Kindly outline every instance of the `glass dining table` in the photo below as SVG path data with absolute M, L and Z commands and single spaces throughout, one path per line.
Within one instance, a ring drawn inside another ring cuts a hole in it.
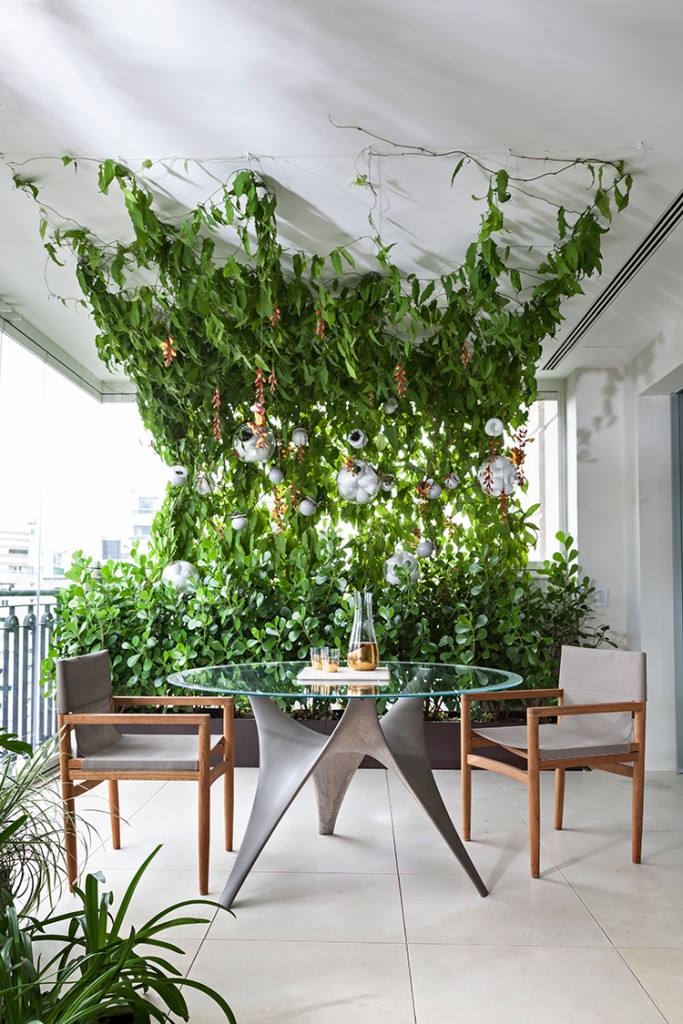
M 249 698 L 257 726 L 259 742 L 259 778 L 248 825 L 219 903 L 229 908 L 281 818 L 306 782 L 312 777 L 316 792 L 320 834 L 332 834 L 345 794 L 364 756 L 369 754 L 397 776 L 421 806 L 483 897 L 489 894 L 449 815 L 430 767 L 423 729 L 423 701 L 476 692 L 485 700 L 487 691 L 514 688 L 522 682 L 521 675 L 497 669 L 450 664 L 392 662 L 369 673 L 342 668 L 335 673 L 324 672 L 302 662 L 238 664 L 186 670 L 169 675 L 168 685 L 201 694 L 244 695 Z M 313 701 L 340 710 L 340 719 L 330 736 L 314 732 L 286 711 Z

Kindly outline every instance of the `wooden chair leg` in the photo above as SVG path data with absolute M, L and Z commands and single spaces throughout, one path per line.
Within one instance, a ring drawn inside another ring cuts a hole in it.
M 529 716 L 527 722 L 527 740 L 528 762 L 527 775 L 529 826 L 530 854 L 530 865 L 531 877 L 540 878 L 540 782 L 539 759 L 539 721 L 535 716 Z
M 209 887 L 209 857 L 210 835 L 210 744 L 209 721 L 207 717 L 207 722 L 199 726 L 199 749 L 198 810 L 198 850 L 199 872 L 199 890 L 201 895 L 207 895 Z
M 644 708 L 634 715 L 634 740 L 639 746 L 639 755 L 633 765 L 632 798 L 632 863 L 641 864 L 643 823 L 644 801 L 645 743 L 645 712 Z
M 118 850 L 121 848 L 120 835 L 120 810 L 118 780 L 108 780 L 109 803 L 109 807 L 113 849 Z
M 209 787 L 200 783 L 198 805 L 198 850 L 199 872 L 199 890 L 201 895 L 207 895 L 209 886 L 209 857 L 210 835 L 210 804 Z
M 470 702 L 461 698 L 461 782 L 462 804 L 462 839 L 469 842 L 471 836 L 471 782 L 472 770 L 467 758 L 471 749 Z
M 223 724 L 223 732 L 224 746 L 223 757 L 227 765 L 227 769 L 224 778 L 224 813 L 225 847 L 226 851 L 233 851 L 234 796 L 234 714 L 232 704 L 228 707 L 224 707 Z
M 233 832 L 234 810 L 234 775 L 232 771 L 227 771 L 224 778 L 224 813 L 225 835 L 225 849 L 229 852 L 233 850 Z
M 70 892 L 76 883 L 78 874 L 76 819 L 74 788 L 73 783 L 63 779 L 62 786 L 63 812 L 64 816 L 66 869 L 69 888 Z
M 70 778 L 68 765 L 71 754 L 71 732 L 61 713 L 58 718 L 60 770 L 60 776 L 65 836 L 65 848 L 66 870 L 69 890 L 73 889 L 77 879 L 78 867 L 75 799 L 74 785 Z
M 554 825 L 555 829 L 561 830 L 563 826 L 563 816 L 565 789 L 565 782 L 566 772 L 564 768 L 559 768 L 555 770 L 555 796 Z

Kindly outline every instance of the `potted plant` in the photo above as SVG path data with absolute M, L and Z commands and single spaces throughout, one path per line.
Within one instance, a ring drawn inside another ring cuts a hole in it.
M 28 915 L 40 901 L 58 895 L 66 876 L 62 846 L 63 818 L 61 801 L 58 791 L 48 777 L 49 762 L 56 752 L 56 741 L 52 739 L 33 750 L 31 746 L 13 734 L 0 731 L 0 910 L 6 893 Z M 89 832 L 85 832 L 86 846 Z
M 218 1018 L 235 1024 L 235 1017 L 224 998 L 203 983 L 186 977 L 165 958 L 168 952 L 183 953 L 180 947 L 159 936 L 168 929 L 188 924 L 206 923 L 206 918 L 176 915 L 186 907 L 201 904 L 215 908 L 219 905 L 207 900 L 183 901 L 163 910 L 138 928 L 126 925 L 125 917 L 143 873 L 158 850 L 158 846 L 140 867 L 122 897 L 118 912 L 112 913 L 113 893 L 100 890 L 101 874 L 88 874 L 83 887 L 74 889 L 80 905 L 68 912 L 41 919 L 20 915 L 9 897 L 0 915 L 0 1024 L 148 1024 L 165 1021 L 169 1013 L 187 1022 L 190 1013 L 181 988 L 191 988 L 202 992 L 215 1002 Z M 38 951 L 41 942 L 60 947 L 43 961 Z

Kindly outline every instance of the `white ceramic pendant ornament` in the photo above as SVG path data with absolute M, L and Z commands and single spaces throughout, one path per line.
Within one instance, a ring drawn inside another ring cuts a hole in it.
M 487 421 L 484 428 L 487 435 L 492 436 L 498 436 L 504 434 L 504 424 L 499 418 L 492 418 Z
M 305 496 L 299 504 L 299 510 L 301 514 L 306 517 L 313 516 L 318 506 L 318 502 L 309 496 Z
M 431 556 L 435 550 L 435 546 L 432 541 L 427 538 L 422 538 L 417 545 L 416 552 L 419 558 L 425 558 Z
M 396 411 L 398 407 L 398 400 L 392 397 L 383 402 L 383 408 L 384 412 L 388 415 L 392 415 Z
M 241 513 L 236 513 L 232 515 L 231 520 L 232 528 L 237 531 L 243 530 L 247 527 L 248 523 L 247 516 Z
M 268 477 L 270 481 L 274 484 L 278 484 L 282 482 L 284 478 L 284 473 L 280 467 L 274 466 L 269 470 Z
M 395 477 L 391 474 L 386 474 L 381 477 L 380 487 L 382 491 L 386 492 L 390 492 L 394 489 L 395 483 Z
M 197 570 L 193 564 L 189 562 L 180 560 L 169 564 L 162 572 L 161 581 L 172 586 L 181 593 L 194 587 L 199 579 Z
M 405 551 L 397 551 L 385 561 L 384 571 L 387 582 L 393 585 L 405 584 L 406 580 L 411 583 L 416 582 L 420 574 L 420 570 L 417 559 L 414 555 Z M 398 570 L 401 570 L 400 575 Z
M 375 468 L 363 460 L 356 460 L 349 466 L 344 467 L 337 473 L 337 485 L 342 497 L 351 502 L 359 504 L 364 504 L 372 500 L 377 495 L 380 485 L 380 480 Z
M 297 447 L 303 447 L 307 445 L 309 440 L 309 435 L 307 430 L 302 427 L 297 427 L 292 432 L 291 439 L 293 444 Z
M 509 495 L 515 491 L 517 480 L 516 468 L 506 457 L 496 454 L 481 465 L 477 474 L 478 480 L 483 490 L 491 497 L 498 497 L 502 494 Z
M 460 479 L 455 473 L 451 473 L 444 479 L 444 484 L 447 489 L 452 490 L 456 489 L 460 483 Z
M 427 498 L 431 500 L 436 500 L 441 496 L 442 490 L 442 486 L 431 479 L 427 481 L 428 487 L 427 494 Z
M 188 471 L 185 467 L 178 465 L 169 468 L 169 481 L 173 487 L 182 486 L 186 481 L 188 477 Z
M 272 457 L 276 447 L 275 435 L 265 427 L 260 427 L 250 423 L 244 423 L 235 433 L 233 437 L 233 447 L 238 458 L 245 463 L 264 463 Z
M 356 449 L 363 449 L 367 444 L 368 438 L 364 431 L 358 428 L 356 428 L 347 435 L 347 441 L 350 446 Z

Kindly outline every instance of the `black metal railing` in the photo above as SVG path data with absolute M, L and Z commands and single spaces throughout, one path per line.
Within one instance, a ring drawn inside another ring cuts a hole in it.
M 54 698 L 44 694 L 41 682 L 41 664 L 47 655 L 54 618 L 53 611 L 58 590 L 0 590 L 0 726 L 35 745 L 56 733 L 56 715 Z

